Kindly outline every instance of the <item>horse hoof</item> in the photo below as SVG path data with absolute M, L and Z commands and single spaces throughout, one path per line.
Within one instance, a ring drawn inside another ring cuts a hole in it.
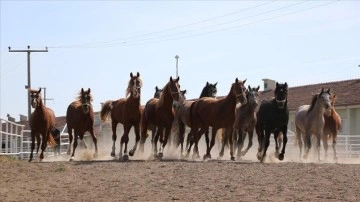
M 163 157 L 163 153 L 158 153 L 158 158 L 162 158 Z
M 72 157 L 68 160 L 70 161 L 74 161 L 74 158 Z
M 257 154 L 257 159 L 260 160 L 262 159 L 261 153 L 259 151 Z
M 233 161 L 235 161 L 235 157 L 232 156 L 231 159 Z
M 282 153 L 280 153 L 278 157 L 278 158 L 281 162 L 284 158 L 284 154 Z
M 224 156 L 224 152 L 220 152 L 219 155 L 219 157 L 223 157 Z
M 111 152 L 111 157 L 115 157 L 115 152 Z
M 133 156 L 134 155 L 134 151 L 132 150 L 130 150 L 129 153 L 130 156 Z
M 122 160 L 125 161 L 129 160 L 129 159 L 128 155 L 124 155 L 123 157 L 122 155 Z

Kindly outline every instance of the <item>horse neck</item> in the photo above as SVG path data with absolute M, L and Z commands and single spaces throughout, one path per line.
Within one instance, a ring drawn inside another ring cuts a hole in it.
M 321 106 L 321 103 L 320 105 L 319 100 L 317 100 L 314 105 L 313 109 L 312 110 L 309 114 L 309 115 L 317 117 L 319 120 L 319 118 L 323 118 L 324 112 L 325 112 L 325 108 Z
M 236 105 L 236 97 L 232 92 L 232 91 L 234 87 L 235 86 L 232 86 L 229 93 L 228 94 L 224 99 L 224 103 L 229 104 L 235 109 Z
M 38 106 L 37 105 L 34 111 L 34 112 L 37 111 L 35 112 L 40 113 L 44 114 L 46 109 L 46 108 L 43 104 L 42 100 L 40 100 L 40 102 Z

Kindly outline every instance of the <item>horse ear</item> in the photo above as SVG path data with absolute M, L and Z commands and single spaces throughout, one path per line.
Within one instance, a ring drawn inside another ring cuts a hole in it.
M 157 91 L 159 90 L 157 85 L 155 88 L 156 92 Z
M 249 92 L 251 90 L 251 86 L 249 84 L 248 86 Z
M 218 82 L 217 81 L 214 85 L 215 88 L 216 86 Z
M 279 85 L 278 81 L 277 83 L 276 81 L 276 87 L 280 86 Z
M 320 94 L 324 92 L 324 88 L 322 88 Z
M 260 85 L 258 85 L 258 88 L 257 86 L 256 90 L 257 92 L 260 88 Z
M 140 77 L 140 75 L 138 71 L 137 73 L 137 77 Z
M 89 89 L 88 87 L 88 93 L 92 92 L 91 91 L 90 87 Z
M 132 71 L 130 74 L 131 79 L 133 76 Z
M 207 87 L 209 84 L 207 80 L 206 85 Z
M 172 76 L 170 76 L 170 82 L 172 82 L 173 78 L 172 80 Z
M 179 75 L 176 80 L 178 82 L 180 79 Z
M 247 80 L 246 78 L 243 82 L 244 85 Z
M 187 90 L 183 90 L 182 93 L 182 94 L 186 94 Z
M 40 87 L 37 93 L 40 94 L 40 93 L 42 89 Z
M 81 93 L 83 94 L 84 93 L 84 89 L 82 87 L 81 89 Z
M 238 83 L 238 78 L 236 78 L 235 81 L 235 83 Z
M 330 93 L 330 87 L 327 91 L 327 93 L 331 94 Z

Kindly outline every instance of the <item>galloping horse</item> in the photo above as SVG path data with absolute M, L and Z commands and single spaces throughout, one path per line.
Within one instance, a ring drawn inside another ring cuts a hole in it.
M 256 123 L 256 114 L 255 110 L 258 105 L 259 91 L 260 86 L 253 88 L 249 85 L 246 93 L 247 103 L 243 105 L 238 104 L 236 107 L 236 115 L 234 125 L 234 130 L 232 136 L 234 142 L 237 142 L 237 158 L 239 159 L 240 157 L 245 155 L 253 144 L 252 140 L 255 127 Z M 227 139 L 232 138 L 225 136 L 222 142 L 222 147 L 220 153 L 224 154 L 224 148 L 227 142 Z M 249 137 L 248 144 L 247 148 L 243 151 L 241 151 L 243 147 L 245 138 L 248 132 Z M 226 130 L 222 131 L 226 134 Z M 236 146 L 235 148 L 234 150 L 236 150 Z
M 195 101 L 184 101 L 179 107 L 177 111 L 176 112 L 177 124 L 175 124 L 178 128 L 178 132 L 174 134 L 176 135 L 175 141 L 176 149 L 181 143 L 181 158 L 183 155 L 183 146 L 185 131 L 185 126 L 191 127 L 191 121 L 190 108 L 193 102 Z M 202 91 L 200 95 L 200 98 L 205 97 L 210 97 L 214 98 L 216 97 L 217 89 L 216 87 L 217 83 L 213 84 L 206 82 L 206 84 Z M 205 134 L 207 146 L 209 146 L 209 142 L 208 129 Z M 189 143 L 189 142 L 192 137 L 191 138 L 188 134 L 187 141 L 187 147 Z
M 247 80 L 241 81 L 236 78 L 234 83 L 232 84 L 229 92 L 227 96 L 223 98 L 218 99 L 206 97 L 199 99 L 192 104 L 190 109 L 191 115 L 191 134 L 194 135 L 194 144 L 195 142 L 194 154 L 198 153 L 198 142 L 202 135 L 202 134 L 206 132 L 211 125 L 212 129 L 212 138 L 210 144 L 211 145 L 207 147 L 207 151 L 203 158 L 211 158 L 211 150 L 215 143 L 215 137 L 218 129 L 222 128 L 226 128 L 230 135 L 233 131 L 233 126 L 235 119 L 235 111 L 236 103 L 239 102 L 244 105 L 247 101 L 245 93 L 247 88 L 243 86 L 246 81 Z M 231 160 L 235 160 L 233 153 L 233 148 L 232 139 L 230 139 L 230 150 Z M 187 156 L 189 153 L 193 142 L 191 142 L 187 152 Z
M 130 72 L 130 78 L 126 92 L 126 98 L 122 98 L 118 100 L 114 101 L 107 101 L 103 106 L 101 113 L 101 118 L 104 122 L 107 117 L 109 112 L 111 112 L 112 130 L 113 134 L 112 137 L 113 143 L 111 155 L 113 157 L 115 157 L 115 144 L 117 137 L 116 130 L 118 122 L 119 123 L 123 124 L 124 132 L 121 139 L 120 146 L 119 159 L 128 160 L 127 147 L 129 140 L 128 135 L 132 126 L 134 127 L 136 137 L 135 138 L 135 144 L 129 152 L 129 156 L 133 156 L 136 150 L 140 137 L 141 106 L 140 101 L 142 83 L 139 72 L 135 76 Z M 125 142 L 124 155 L 122 153 L 122 149 Z
M 93 125 L 94 123 L 94 113 L 93 108 L 91 102 L 93 99 L 90 88 L 86 92 L 82 87 L 81 90 L 76 101 L 74 101 L 68 106 L 66 115 L 66 119 L 69 136 L 69 145 L 67 153 L 70 154 L 71 152 L 71 146 L 73 139 L 72 132 L 74 128 L 74 137 L 73 150 L 71 156 L 70 161 L 74 160 L 75 151 L 77 146 L 77 141 L 79 137 L 83 141 L 86 148 L 87 148 L 86 144 L 83 138 L 86 131 L 88 131 L 91 135 L 95 146 L 95 152 L 93 156 L 96 157 L 98 152 L 97 145 L 97 139 L 94 133 Z
M 180 90 L 179 77 L 174 80 L 171 76 L 169 81 L 164 87 L 159 99 L 155 98 L 150 99 L 146 104 L 144 109 L 142 113 L 141 130 L 141 137 L 140 150 L 143 151 L 144 144 L 146 140 L 147 136 L 147 130 L 150 124 L 157 126 L 157 132 L 153 144 L 153 149 L 154 155 L 160 158 L 163 156 L 163 150 L 167 143 L 171 130 L 174 118 L 173 101 L 179 102 L 183 101 Z M 157 142 L 159 138 L 162 144 L 160 147 L 159 153 L 157 153 Z M 165 138 L 164 135 L 164 127 L 165 129 Z
M 311 103 L 311 105 L 303 105 L 298 108 L 295 115 L 296 137 L 299 145 L 300 151 L 300 159 L 302 152 L 302 138 L 304 139 L 305 145 L 305 150 L 304 159 L 306 159 L 309 151 L 311 147 L 311 134 L 314 134 L 317 138 L 317 143 L 318 159 L 320 162 L 320 143 L 323 133 L 325 122 L 324 115 L 329 115 L 331 107 L 331 98 L 330 89 L 326 90 L 322 89 L 320 93 L 313 96 Z
M 332 95 L 331 98 L 331 109 L 330 116 L 324 116 L 325 122 L 322 139 L 323 141 L 323 145 L 325 152 L 325 157 L 327 158 L 328 143 L 328 139 L 331 138 L 333 142 L 332 144 L 334 156 L 333 155 L 334 160 L 337 160 L 336 151 L 337 134 L 340 129 L 341 125 L 341 119 L 339 115 L 335 110 L 334 104 L 335 104 L 336 95 Z
M 276 144 L 276 154 L 279 160 L 283 160 L 284 158 L 285 150 L 287 142 L 287 128 L 289 117 L 289 112 L 288 108 L 287 101 L 288 86 L 286 82 L 284 84 L 280 84 L 276 81 L 276 87 L 274 92 L 275 96 L 272 100 L 263 100 L 257 113 L 257 117 L 256 130 L 258 137 L 259 146 L 258 150 L 257 157 L 261 162 L 264 162 L 266 156 L 266 152 L 270 143 L 270 137 L 271 133 L 274 133 L 274 137 Z M 279 153 L 279 149 L 277 141 L 280 131 L 283 135 L 283 145 L 280 155 Z
M 30 127 L 31 131 L 31 150 L 29 162 L 31 162 L 33 158 L 33 151 L 35 147 L 35 136 L 37 141 L 37 154 L 41 143 L 41 147 L 40 162 L 44 157 L 43 153 L 47 146 L 47 142 L 51 146 L 56 146 L 56 143 L 51 133 L 55 126 L 55 116 L 53 110 L 44 106 L 42 101 L 41 92 L 41 87 L 39 90 L 35 90 L 29 89 L 31 100 L 31 106 L 36 110 L 31 114 L 29 122 Z M 41 138 L 40 136 L 41 133 Z

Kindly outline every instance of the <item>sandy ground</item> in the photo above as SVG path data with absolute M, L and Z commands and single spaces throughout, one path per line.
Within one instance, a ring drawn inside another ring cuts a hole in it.
M 259 163 L 256 159 L 257 144 L 250 149 L 249 153 L 240 160 L 230 161 L 230 156 L 228 150 L 222 159 L 217 159 L 219 149 L 217 144 L 212 151 L 213 160 L 179 160 L 179 150 L 165 149 L 163 160 L 153 159 L 150 154 L 150 144 L 146 145 L 145 155 L 136 155 L 126 162 L 110 157 L 111 145 L 111 138 L 108 134 L 106 137 L 99 137 L 99 155 L 97 159 L 92 159 L 93 148 L 83 149 L 77 149 L 74 162 L 69 162 L 69 156 L 63 155 L 55 157 L 47 156 L 43 162 L 32 162 L 0 157 L 0 201 L 135 201 L 171 201 L 175 200 L 188 201 L 343 201 L 360 201 L 360 158 L 339 158 L 338 163 L 331 160 L 317 161 L 312 159 L 304 162 L 299 160 L 299 149 L 289 142 L 285 160 L 281 162 L 274 157 L 274 145 L 269 146 L 270 151 L 265 163 Z M 204 154 L 204 141 L 200 139 L 200 155 Z M 116 143 L 116 153 L 119 153 L 119 143 Z M 133 147 L 133 141 L 128 146 Z M 130 136 L 132 141 L 135 136 Z

